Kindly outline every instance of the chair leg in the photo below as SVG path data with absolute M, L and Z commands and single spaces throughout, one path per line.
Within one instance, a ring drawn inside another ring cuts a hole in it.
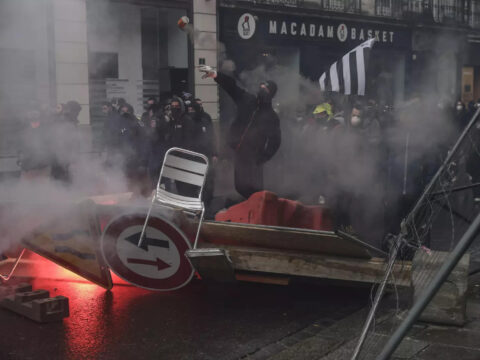
M 24 247 L 19 255 L 16 260 L 10 271 L 7 275 L 4 275 L 0 274 L 0 279 L 5 282 L 6 282 L 11 278 L 23 255 L 25 251 L 25 249 Z
M 198 226 L 194 243 L 194 245 L 193 249 L 196 249 L 197 247 L 197 246 L 199 235 L 201 228 L 204 216 L 205 209 L 203 207 L 202 212 L 199 220 L 199 224 Z
M 142 244 L 148 223 L 152 208 L 153 208 L 153 202 L 155 198 L 155 197 L 153 198 L 148 211 L 147 214 L 145 221 L 138 243 L 138 247 L 140 247 Z

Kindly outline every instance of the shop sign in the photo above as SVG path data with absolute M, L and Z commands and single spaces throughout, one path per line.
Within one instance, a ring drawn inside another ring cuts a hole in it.
M 339 19 L 326 19 L 309 16 L 296 16 L 258 12 L 248 12 L 235 9 L 223 9 L 224 34 L 228 37 L 233 35 L 232 23 L 236 25 L 234 31 L 241 41 L 255 40 L 266 41 L 293 41 L 297 43 L 302 41 L 319 42 L 334 44 L 343 44 L 349 47 L 353 47 L 369 39 L 374 38 L 380 47 L 411 48 L 411 31 L 406 28 L 379 23 L 352 22 Z
M 358 41 L 365 41 L 374 37 L 378 43 L 384 43 L 393 44 L 395 39 L 395 31 L 391 30 L 383 30 L 374 25 L 372 26 L 359 25 L 355 26 L 348 26 L 344 23 L 333 25 L 304 21 L 282 21 L 270 19 L 268 26 L 268 34 L 271 35 L 315 38 L 322 39 L 331 39 L 343 42 L 347 40 Z

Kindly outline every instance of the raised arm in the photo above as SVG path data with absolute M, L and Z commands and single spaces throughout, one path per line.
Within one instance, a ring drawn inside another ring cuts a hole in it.
M 198 69 L 205 74 L 202 77 L 203 79 L 208 78 L 212 78 L 219 84 L 221 88 L 225 90 L 233 100 L 237 103 L 241 102 L 244 98 L 246 94 L 247 94 L 245 90 L 239 87 L 236 82 L 235 79 L 223 73 L 218 72 L 209 66 L 203 66 Z

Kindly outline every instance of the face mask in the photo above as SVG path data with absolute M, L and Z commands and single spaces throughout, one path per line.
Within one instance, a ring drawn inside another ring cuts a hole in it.
M 179 118 L 181 114 L 181 108 L 179 108 L 173 107 L 172 109 L 171 107 L 171 112 L 174 118 Z
M 319 114 L 315 115 L 315 119 L 319 122 L 325 122 L 323 121 L 327 120 L 328 116 L 326 113 L 321 113 L 323 114 Z
M 463 108 L 463 106 L 461 105 L 457 105 L 456 107 L 457 111 L 461 111 Z
M 353 127 L 357 127 L 358 126 L 361 124 L 361 118 L 359 116 L 355 115 L 351 117 L 351 124 Z
M 201 113 L 203 109 L 202 105 L 195 102 L 194 101 L 193 106 L 194 110 L 198 113 Z
M 267 89 L 263 88 L 260 88 L 257 94 L 258 98 L 262 101 L 269 100 L 270 95 Z

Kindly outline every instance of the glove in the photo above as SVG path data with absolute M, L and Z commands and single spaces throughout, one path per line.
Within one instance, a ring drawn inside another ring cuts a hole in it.
M 215 70 L 210 66 L 206 65 L 201 65 L 203 66 L 200 66 L 199 70 L 205 74 L 202 77 L 202 79 L 211 78 L 216 78 L 217 76 L 217 71 Z

